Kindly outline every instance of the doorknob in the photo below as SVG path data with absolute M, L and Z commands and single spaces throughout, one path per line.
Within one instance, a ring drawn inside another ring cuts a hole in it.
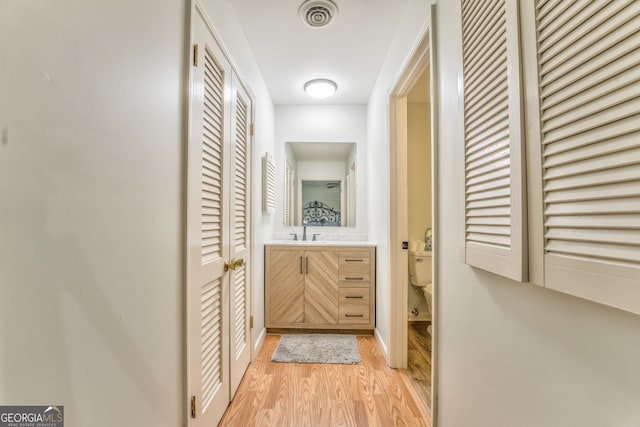
M 224 263 L 224 270 L 225 272 L 229 270 L 234 270 L 238 267 L 240 267 L 244 265 L 244 259 L 241 258 L 236 260 L 234 257 L 231 261 L 227 262 Z

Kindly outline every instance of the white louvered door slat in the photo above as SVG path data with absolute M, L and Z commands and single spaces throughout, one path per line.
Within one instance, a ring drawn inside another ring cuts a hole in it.
M 222 302 L 221 293 L 222 285 L 220 280 L 216 280 L 204 286 L 202 291 L 201 308 L 202 313 L 201 330 L 202 368 L 202 401 L 206 409 L 215 396 L 215 393 L 222 383 L 222 365 L 221 360 L 222 348 L 221 344 L 222 338 Z
M 524 195 L 522 144 L 520 125 L 522 115 L 518 58 L 518 29 L 516 4 L 502 0 L 486 0 L 482 2 L 462 0 L 463 17 L 462 23 L 464 88 L 465 214 L 465 263 L 521 281 L 527 277 Z
M 231 342 L 230 354 L 231 362 L 230 383 L 233 396 L 251 359 L 250 310 L 249 300 L 250 292 L 250 280 L 249 273 L 251 268 L 250 257 L 250 218 L 251 146 L 251 137 L 250 132 L 252 108 L 251 99 L 234 74 L 232 81 L 232 112 L 231 129 L 233 145 L 233 174 L 232 181 L 233 195 L 230 208 L 231 218 L 231 258 L 244 260 L 244 264 L 230 271 L 230 300 L 231 316 L 229 323 Z
M 544 285 L 551 288 L 634 312 L 640 312 L 640 2 L 596 0 L 590 2 L 579 2 L 580 8 L 563 4 L 568 2 L 537 2 L 537 47 L 539 90 L 544 238 Z
M 285 171 L 284 194 L 284 208 L 283 206 L 284 214 L 284 222 L 285 226 L 291 226 L 293 225 L 291 213 L 292 212 L 293 178 L 293 169 L 287 159 L 285 162 Z
M 222 182 L 223 112 L 224 99 L 222 94 L 224 73 L 222 69 L 214 60 L 209 50 L 205 51 L 204 96 L 202 143 L 202 197 L 201 222 L 202 228 L 201 247 L 202 263 L 222 258 L 221 232 L 222 218 Z
M 276 172 L 275 163 L 273 157 L 270 153 L 266 153 L 263 157 L 262 161 L 263 173 L 263 191 L 262 195 L 263 205 L 263 213 L 271 213 L 275 210 L 276 202 Z M 287 200 L 286 187 L 285 187 L 284 204 L 284 210 L 285 214 L 284 219 L 284 225 L 288 224 L 286 218 L 286 214 L 288 202 Z M 287 178 L 285 178 L 285 186 L 286 186 L 286 182 Z M 289 172 L 285 171 L 285 175 Z

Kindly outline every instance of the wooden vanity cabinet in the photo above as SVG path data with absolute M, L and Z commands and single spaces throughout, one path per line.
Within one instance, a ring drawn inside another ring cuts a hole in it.
M 301 245 L 266 245 L 265 250 L 265 315 L 267 328 L 347 329 L 373 329 L 375 325 L 375 248 L 368 246 L 323 246 Z

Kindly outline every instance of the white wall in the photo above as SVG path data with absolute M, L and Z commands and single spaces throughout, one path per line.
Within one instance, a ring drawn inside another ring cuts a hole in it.
M 183 375 L 182 202 L 182 165 L 184 88 L 188 7 L 186 1 L 123 1 L 95 2 L 0 1 L 0 175 L 0 403 L 4 404 L 64 404 L 67 426 L 157 425 L 178 426 L 185 420 Z
M 290 238 L 288 232 L 298 232 L 300 227 L 284 227 L 282 206 L 284 183 L 284 154 L 286 142 L 356 142 L 356 189 L 356 227 L 310 227 L 310 233 L 321 233 L 321 239 L 356 237 L 366 239 L 366 234 L 368 230 L 367 191 L 369 185 L 367 168 L 365 167 L 368 148 L 366 128 L 366 105 L 276 105 L 275 110 L 275 146 L 276 178 L 276 209 L 274 215 L 274 233 L 278 233 L 283 238 Z
M 312 162 L 302 161 L 297 163 L 297 169 L 299 172 L 298 177 L 302 180 L 336 180 L 338 181 L 345 176 L 346 162 L 334 162 L 324 161 Z
M 407 167 L 408 209 L 408 240 L 420 240 L 424 242 L 426 229 L 432 227 L 431 161 L 430 124 L 430 106 L 426 103 L 407 103 Z
M 189 2 L 160 0 L 94 2 L 21 0 L 0 2 L 0 230 L 0 404 L 64 404 L 67 426 L 179 426 L 186 421 L 184 384 L 183 194 L 183 152 L 186 120 Z M 210 13 L 239 70 L 257 98 L 254 171 L 259 194 L 259 155 L 273 146 L 273 105 L 236 19 L 229 0 L 207 2 Z M 255 271 L 255 336 L 264 329 L 261 239 L 271 231 L 271 217 L 261 215 L 259 195 L 254 205 Z
M 426 27 L 429 5 L 427 0 L 409 0 L 396 36 L 392 42 L 367 106 L 367 147 L 368 151 L 367 166 L 369 172 L 368 189 L 368 208 L 370 224 L 369 239 L 377 245 L 376 291 L 376 334 L 388 361 L 389 357 L 390 317 L 390 293 L 399 292 L 390 281 L 389 260 L 389 244 L 401 245 L 401 242 L 389 242 L 390 202 L 389 173 L 390 161 L 389 138 L 389 96 L 393 86 L 399 78 L 405 62 L 409 60 L 412 50 Z
M 437 5 L 437 24 L 439 91 L 439 166 L 438 186 L 441 197 L 437 212 L 440 218 L 439 241 L 439 309 L 438 330 L 440 339 L 437 347 L 439 386 L 439 426 L 523 426 L 574 426 L 623 427 L 640 425 L 640 399 L 640 317 L 535 286 L 517 283 L 464 265 L 460 256 L 463 239 L 462 158 L 462 103 L 459 91 L 461 79 L 460 1 L 439 1 Z

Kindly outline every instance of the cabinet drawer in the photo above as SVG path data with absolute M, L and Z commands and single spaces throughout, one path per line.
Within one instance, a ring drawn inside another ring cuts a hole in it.
M 341 288 L 339 291 L 339 324 L 354 324 L 369 323 L 369 310 L 370 306 L 369 301 L 369 288 Z
M 369 252 L 361 251 L 340 251 L 339 256 L 339 261 L 340 267 L 352 265 L 366 265 L 368 268 L 370 261 L 370 256 Z
M 339 274 L 340 286 L 369 286 L 370 274 L 370 257 L 368 252 L 361 252 L 352 251 L 348 252 L 340 252 L 339 259 Z
M 350 275 L 342 276 L 341 274 L 339 282 L 339 287 L 342 288 L 356 287 L 368 289 L 370 286 L 370 282 L 368 278 L 368 275 L 364 276 L 365 275 L 358 276 Z

